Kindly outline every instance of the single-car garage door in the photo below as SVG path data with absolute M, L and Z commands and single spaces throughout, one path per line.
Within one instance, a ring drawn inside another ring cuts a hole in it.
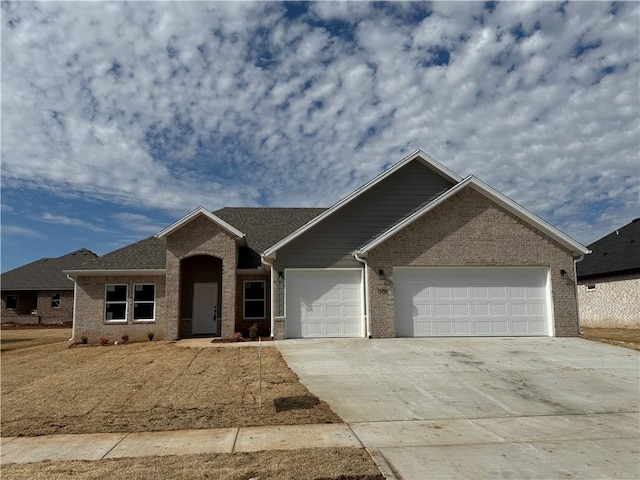
M 547 268 L 496 268 L 475 267 L 423 268 L 396 267 L 394 271 L 394 296 L 397 336 L 551 336 L 550 315 L 548 304 Z
M 287 338 L 336 337 L 359 337 L 363 336 L 362 273 L 360 269 L 321 270 L 303 269 L 286 269 L 285 274 L 285 296 L 286 334 Z

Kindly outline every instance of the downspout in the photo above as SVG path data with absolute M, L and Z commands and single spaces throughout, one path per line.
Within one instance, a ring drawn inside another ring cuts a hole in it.
M 270 326 L 270 336 L 272 340 L 274 337 L 274 329 L 275 309 L 275 305 L 274 298 L 275 300 L 274 287 L 274 267 L 273 263 L 269 263 L 264 256 L 261 255 L 261 262 L 269 267 L 270 271 L 270 311 L 271 315 Z
M 74 296 L 73 303 L 72 326 L 72 335 L 69 341 L 74 341 L 75 339 L 76 317 L 76 311 L 77 289 L 77 284 L 75 280 L 68 273 L 67 275 L 67 279 L 68 279 L 74 283 Z
M 366 259 L 359 256 L 357 252 L 354 252 L 353 255 L 355 260 L 364 265 L 364 269 L 365 305 L 365 312 L 366 338 L 372 338 L 371 334 L 370 321 L 370 309 L 369 286 L 369 267 L 368 263 Z
M 583 254 L 573 261 L 574 278 L 574 288 L 576 305 L 576 309 L 578 324 L 578 332 L 580 336 L 584 336 L 584 331 L 583 333 L 581 329 L 580 310 L 580 305 L 578 297 L 579 293 L 578 294 L 577 275 L 577 263 L 583 260 L 585 255 Z

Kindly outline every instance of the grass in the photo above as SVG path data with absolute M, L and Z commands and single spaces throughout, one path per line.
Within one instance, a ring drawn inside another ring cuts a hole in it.
M 260 400 L 258 347 L 244 347 L 184 348 L 164 342 L 146 342 L 134 344 L 103 347 L 95 346 L 75 346 L 71 348 L 59 343 L 33 348 L 3 352 L 1 386 L 2 414 L 1 424 L 2 436 L 30 436 L 54 434 L 145 431 L 287 424 L 337 423 L 342 421 L 325 403 L 318 400 L 301 384 L 274 347 L 263 347 L 262 399 Z
M 288 451 L 271 451 L 248 453 L 127 458 L 97 461 L 44 462 L 40 464 L 11 464 L 2 466 L 2 478 L 6 480 L 30 480 L 61 479 L 99 480 L 106 478 L 133 480 L 156 478 L 193 479 L 245 480 L 249 479 L 272 480 L 290 479 L 301 480 L 321 479 L 326 480 L 385 480 L 364 450 L 356 448 L 319 448 Z
M 11 325 L 3 325 L 0 334 L 0 351 L 3 352 L 33 347 L 55 343 L 60 343 L 68 341 L 71 336 L 71 328 L 51 328 L 41 329 L 18 327 Z
M 585 338 L 615 345 L 640 351 L 640 329 L 616 329 L 594 328 L 588 328 L 582 327 L 581 329 L 584 333 Z

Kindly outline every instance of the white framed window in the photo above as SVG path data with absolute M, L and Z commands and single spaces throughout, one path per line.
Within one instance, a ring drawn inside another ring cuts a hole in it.
M 244 281 L 243 294 L 243 319 L 265 319 L 265 280 L 252 280 L 250 281 Z
M 105 322 L 127 322 L 127 284 L 107 284 L 105 287 Z
M 133 321 L 141 321 L 148 322 L 155 321 L 155 284 L 134 284 L 133 313 Z
M 595 291 L 596 289 L 596 285 L 594 284 L 587 284 L 586 289 L 588 291 Z
M 7 295 L 6 298 L 5 308 L 8 309 L 16 309 L 18 305 L 18 296 L 16 295 Z
M 53 308 L 61 308 L 61 294 L 59 293 L 53 293 L 52 297 L 51 306 Z

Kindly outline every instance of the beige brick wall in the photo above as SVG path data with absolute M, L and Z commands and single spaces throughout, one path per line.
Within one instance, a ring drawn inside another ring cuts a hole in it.
M 154 333 L 154 340 L 160 340 L 168 338 L 166 334 L 167 328 L 165 294 L 165 278 L 161 276 L 88 276 L 84 277 L 78 277 L 77 282 L 75 341 L 79 343 L 84 335 L 90 343 L 97 343 L 102 336 L 106 337 L 110 342 L 119 341 L 124 334 L 128 335 L 130 341 L 148 341 L 147 335 L 150 331 Z M 105 321 L 105 288 L 106 284 L 127 284 L 127 323 L 113 323 Z M 133 322 L 133 300 L 134 284 L 156 284 L 155 322 Z
M 236 316 L 236 277 L 237 251 L 235 239 L 232 235 L 203 216 L 199 216 L 167 237 L 166 276 L 167 290 L 166 294 L 167 302 L 166 316 L 168 320 L 166 335 L 168 339 L 177 339 L 179 335 L 180 309 L 180 260 L 196 255 L 210 255 L 220 258 L 222 262 L 221 310 L 219 314 L 221 325 L 221 336 L 227 338 L 233 336 Z
M 37 301 L 37 310 L 41 323 L 50 324 L 64 322 L 71 322 L 73 315 L 73 291 L 55 291 L 39 291 Z M 55 293 L 60 293 L 60 308 L 52 308 L 52 298 Z
M 598 278 L 597 280 L 584 280 L 579 282 L 578 289 L 578 297 L 580 316 L 580 322 L 582 326 L 592 328 L 640 328 L 640 273 L 622 275 Z M 595 285 L 595 290 L 587 290 L 587 285 Z
M 470 188 L 467 188 L 422 217 L 369 253 L 369 289 L 372 336 L 377 337 L 395 337 L 395 327 L 392 272 L 394 266 L 544 266 L 550 268 L 555 336 L 573 336 L 578 335 L 577 304 L 573 279 L 564 280 L 560 275 L 561 268 L 573 277 L 573 262 L 572 253 L 554 241 L 530 227 Z M 387 279 L 383 281 L 379 280 L 377 271 L 381 269 L 385 271 Z
M 41 291 L 8 291 L 2 292 L 2 321 L 7 322 L 53 324 L 72 321 L 73 311 L 73 290 L 43 290 Z M 18 309 L 6 309 L 6 295 L 16 295 L 18 298 Z M 60 308 L 52 308 L 52 297 L 54 293 L 60 293 Z M 33 310 L 37 310 L 37 315 L 30 315 Z

